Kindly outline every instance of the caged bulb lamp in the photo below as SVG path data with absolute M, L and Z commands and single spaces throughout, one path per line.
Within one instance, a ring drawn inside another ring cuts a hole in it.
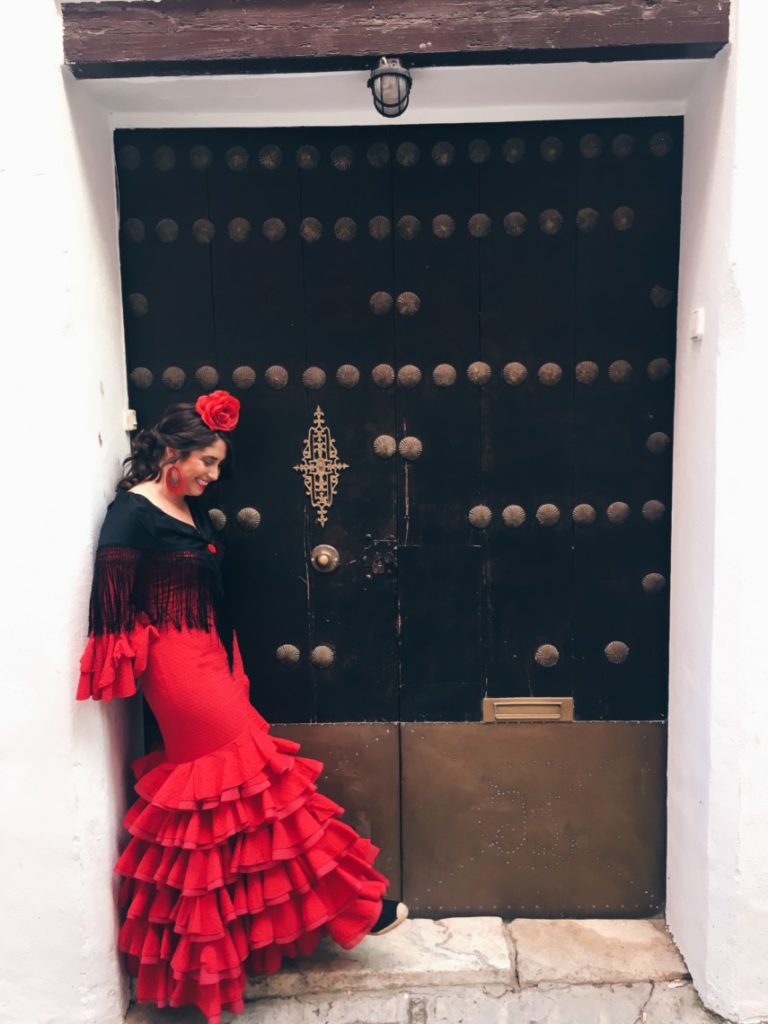
M 367 83 L 372 92 L 374 105 L 377 111 L 384 117 L 392 118 L 400 116 L 408 106 L 412 80 L 409 70 L 403 66 L 398 58 L 381 57 L 378 66 L 372 71 Z

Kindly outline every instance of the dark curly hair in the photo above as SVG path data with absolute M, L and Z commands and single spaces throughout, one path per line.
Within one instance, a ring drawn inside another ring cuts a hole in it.
M 116 490 L 127 490 L 146 479 L 159 480 L 162 471 L 161 464 L 166 447 L 177 449 L 180 453 L 176 461 L 183 461 L 191 451 L 208 447 L 220 438 L 227 446 L 227 453 L 220 466 L 220 479 L 230 476 L 232 458 L 231 437 L 208 428 L 190 403 L 176 403 L 166 409 L 157 424 L 139 431 L 131 441 L 131 453 L 123 462 L 123 475 L 117 484 Z

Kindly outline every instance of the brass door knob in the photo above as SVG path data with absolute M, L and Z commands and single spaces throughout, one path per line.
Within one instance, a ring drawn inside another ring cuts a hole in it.
M 326 544 L 320 544 L 313 549 L 310 556 L 312 564 L 317 571 L 325 573 L 333 572 L 337 567 L 339 563 L 339 552 L 333 546 Z

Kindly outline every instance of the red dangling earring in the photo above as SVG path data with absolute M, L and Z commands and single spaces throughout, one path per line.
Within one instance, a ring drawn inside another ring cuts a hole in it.
M 184 480 L 180 471 L 174 464 L 166 470 L 165 477 L 165 484 L 168 490 L 174 494 L 180 494 L 184 489 Z

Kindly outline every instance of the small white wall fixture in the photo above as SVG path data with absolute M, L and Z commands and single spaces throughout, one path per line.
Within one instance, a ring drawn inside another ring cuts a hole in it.
M 741 1024 L 768 1017 L 768 786 L 768 746 L 761 734 L 768 719 L 768 681 L 761 650 L 763 590 L 768 568 L 760 521 L 761 472 L 747 441 L 763 432 L 761 391 L 768 367 L 760 337 L 759 212 L 763 205 L 758 95 L 767 95 L 765 63 L 756 43 L 768 34 L 767 17 L 747 1 L 735 44 L 713 60 L 422 69 L 415 71 L 411 104 L 399 124 L 686 115 L 674 467 L 669 780 L 668 920 L 706 1006 Z M 45 0 L 30 0 L 22 19 L 30 40 L 25 65 L 3 67 L 6 95 L 32 75 L 22 114 L 10 118 L 5 182 L 13 182 L 14 209 L 7 220 L 23 235 L 25 209 L 53 218 L 57 232 L 45 280 L 33 287 L 23 260 L 14 272 L 23 286 L 10 307 L 24 330 L 16 379 L 24 379 L 33 351 L 49 369 L 43 395 L 53 421 L 67 424 L 67 444 L 87 466 L 65 556 L 51 545 L 56 585 L 49 594 L 27 594 L 8 624 L 22 643 L 31 601 L 37 618 L 61 623 L 51 642 L 35 646 L 32 636 L 13 671 L 21 688 L 54 713 L 43 716 L 49 744 L 42 759 L 29 756 L 40 747 L 39 719 L 21 699 L 9 704 L 15 731 L 10 770 L 27 773 L 27 793 L 6 792 L 10 813 L 29 823 L 35 851 L 31 865 L 23 865 L 23 842 L 9 844 L 0 854 L 0 871 L 23 896 L 9 904 L 13 942 L 0 958 L 0 1000 L 10 1020 L 44 1019 L 54 1024 L 119 1024 L 126 995 L 116 968 L 112 867 L 123 797 L 124 709 L 75 705 L 72 699 L 95 535 L 127 441 L 123 426 L 126 391 L 111 132 L 118 127 L 234 127 L 376 124 L 364 72 L 76 81 L 61 68 L 60 21 Z M 46 532 L 51 487 L 67 493 L 72 469 L 57 465 L 45 480 L 31 483 L 25 498 L 35 512 L 16 529 L 20 552 Z M 29 787 L 40 806 L 49 805 L 51 776 L 61 809 L 38 828 L 28 806 Z M 691 343 L 689 319 L 694 308 L 706 308 L 704 336 Z M 30 973 L 46 946 L 50 967 Z M 26 231 L 30 260 L 39 249 Z M 46 303 L 49 286 L 63 301 Z M 30 159 L 29 138 L 42 141 Z

